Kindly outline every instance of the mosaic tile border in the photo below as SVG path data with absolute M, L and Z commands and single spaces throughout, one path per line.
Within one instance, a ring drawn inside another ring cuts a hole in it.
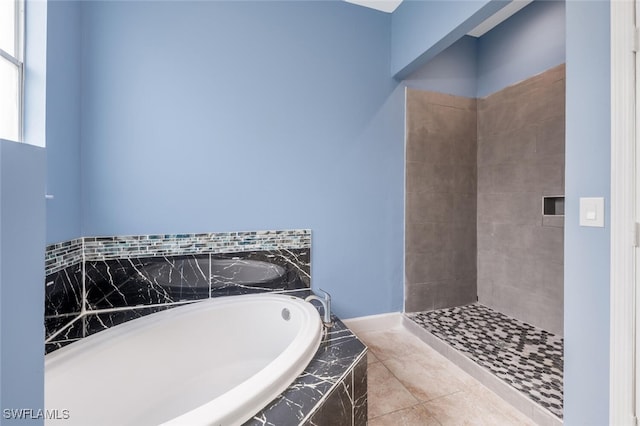
M 85 237 L 47 246 L 45 257 L 45 275 L 51 274 L 83 261 L 91 261 L 110 260 L 134 257 L 148 257 L 199 254 L 218 254 L 251 251 L 257 251 L 299 249 L 311 248 L 311 229 L 295 229 L 293 230 L 276 230 L 185 234 L 161 234 L 122 236 Z
M 45 258 L 45 276 L 59 271 L 71 266 L 82 262 L 83 258 L 83 239 L 81 238 L 71 240 L 50 245 L 46 247 Z
M 472 360 L 558 418 L 562 420 L 563 412 L 563 338 L 500 313 L 478 303 L 474 304 L 425 312 L 407 313 L 406 316 L 424 329 L 462 353 Z
M 235 232 L 192 234 L 175 234 L 105 237 L 90 237 L 84 239 L 84 253 L 86 261 L 119 259 L 125 257 L 147 257 L 180 255 L 242 252 L 247 251 L 310 248 L 311 242 L 311 230 L 290 230 Z

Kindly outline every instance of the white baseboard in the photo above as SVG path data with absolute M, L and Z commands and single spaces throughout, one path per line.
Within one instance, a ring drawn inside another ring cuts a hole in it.
M 399 312 L 389 313 L 359 317 L 343 320 L 342 320 L 355 334 L 374 331 L 381 331 L 401 326 L 402 322 L 403 314 Z

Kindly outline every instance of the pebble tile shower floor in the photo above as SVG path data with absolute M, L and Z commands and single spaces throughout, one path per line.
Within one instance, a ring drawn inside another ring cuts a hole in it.
M 563 414 L 563 342 L 562 338 L 500 313 L 477 303 L 464 306 L 431 311 L 406 314 L 409 318 L 434 335 L 473 360 L 550 412 L 561 419 Z

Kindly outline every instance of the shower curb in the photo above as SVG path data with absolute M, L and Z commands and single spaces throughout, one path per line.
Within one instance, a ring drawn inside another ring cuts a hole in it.
M 456 349 L 452 347 L 404 315 L 402 315 L 402 326 L 412 334 L 431 347 L 453 363 L 469 374 L 504 400 L 536 423 L 541 426 L 563 426 L 563 421 L 544 408 L 537 404 L 478 364 Z

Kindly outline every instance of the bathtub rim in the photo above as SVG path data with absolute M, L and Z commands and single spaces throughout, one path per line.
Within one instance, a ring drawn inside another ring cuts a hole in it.
M 228 392 L 213 400 L 162 424 L 162 426 L 201 425 L 241 425 L 270 403 L 275 398 L 287 389 L 304 370 L 315 355 L 319 347 L 323 328 L 319 313 L 313 305 L 295 296 L 288 296 L 276 294 L 258 294 L 253 296 L 257 299 L 272 299 L 289 302 L 310 315 L 303 317 L 305 323 L 299 329 L 292 343 L 277 357 L 264 368 L 247 380 L 239 384 Z M 243 396 L 250 392 L 255 392 L 256 383 L 263 383 L 267 381 L 271 386 L 265 386 L 255 397 L 252 406 L 248 407 L 246 403 L 242 403 Z M 302 355 L 298 358 L 299 362 L 295 363 L 290 362 L 290 354 L 295 351 L 301 351 Z M 268 380 L 275 372 L 280 372 L 278 380 Z M 214 413 L 220 423 L 213 423 L 209 420 Z M 303 335 L 314 328 L 318 331 L 314 335 Z M 236 298 L 247 297 L 243 296 L 230 296 Z
M 303 314 L 301 318 L 301 323 L 292 342 L 276 357 L 269 362 L 264 368 L 248 379 L 238 384 L 223 395 L 161 424 L 174 426 L 178 425 L 241 424 L 251 418 L 291 385 L 315 356 L 321 341 L 323 328 L 319 313 L 313 305 L 296 296 L 285 294 L 260 293 L 258 294 L 225 296 L 197 301 L 158 312 L 120 324 L 82 339 L 50 353 L 45 356 L 45 381 L 47 367 L 53 367 L 87 350 L 99 350 L 102 345 L 108 344 L 112 337 L 125 338 L 129 335 L 149 328 L 153 328 L 164 322 L 198 311 L 211 309 L 216 306 L 224 306 L 238 304 L 262 303 L 272 301 L 288 304 L 287 308 L 300 310 Z M 249 405 L 244 397 L 249 389 L 254 395 Z M 300 354 L 294 358 L 298 362 L 292 362 L 292 355 L 296 353 Z M 272 378 L 277 373 L 278 378 Z M 216 420 L 213 424 L 214 415 Z

